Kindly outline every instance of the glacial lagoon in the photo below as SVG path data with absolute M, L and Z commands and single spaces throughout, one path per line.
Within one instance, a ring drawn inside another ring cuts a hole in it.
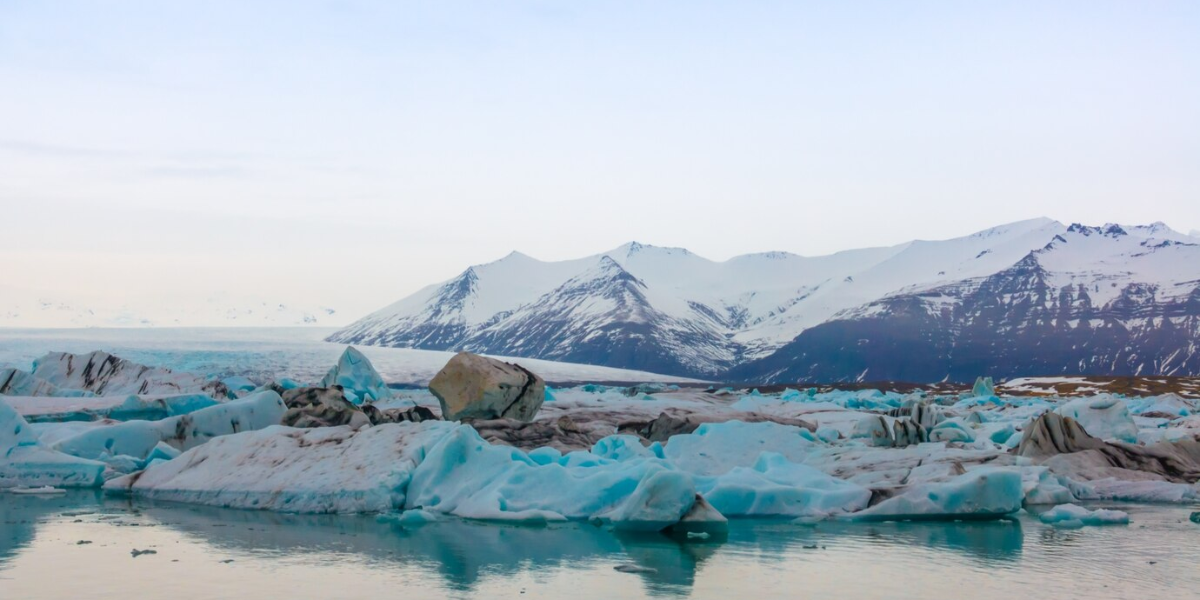
M 313 516 L 134 501 L 74 490 L 64 495 L 46 497 L 0 494 L 0 597 L 47 600 L 140 598 L 150 589 L 177 600 L 233 598 L 618 598 L 963 598 L 1010 600 L 1014 598 L 1195 598 L 1200 585 L 1200 526 L 1187 520 L 1195 506 L 1112 504 L 1132 515 L 1130 525 L 1059 530 L 1023 512 L 1013 521 L 979 522 L 820 523 L 812 527 L 779 520 L 733 520 L 727 539 L 679 541 L 660 535 L 622 535 L 581 522 L 528 527 L 448 519 L 407 529 L 366 516 Z M 134 549 L 155 551 L 134 557 Z

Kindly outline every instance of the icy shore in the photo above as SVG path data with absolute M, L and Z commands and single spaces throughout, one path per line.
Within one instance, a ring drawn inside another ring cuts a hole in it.
M 532 423 L 501 420 L 460 423 L 437 420 L 299 428 L 281 426 L 285 405 L 276 391 L 295 385 L 253 388 L 254 383 L 226 381 L 227 397 L 208 402 L 176 402 L 178 414 L 153 412 L 150 420 L 111 419 L 113 406 L 142 406 L 123 384 L 120 404 L 111 396 L 63 396 L 78 375 L 61 370 L 43 381 L 24 379 L 23 390 L 45 390 L 53 396 L 0 396 L 0 487 L 44 485 L 95 487 L 157 499 L 231 507 L 305 513 L 388 513 L 418 510 L 473 519 L 522 522 L 589 520 L 621 529 L 659 530 L 683 523 L 698 530 L 719 529 L 727 517 L 777 517 L 809 522 L 823 520 L 1001 519 L 1027 507 L 1065 505 L 1094 500 L 1190 502 L 1200 498 L 1200 402 L 1171 394 L 1137 399 L 1105 394 L 1083 399 L 997 396 L 988 381 L 961 395 L 788 389 L 775 394 L 653 385 L 631 388 L 588 385 L 547 391 L 544 405 Z M 381 387 L 377 372 L 355 358 L 352 369 L 343 364 L 335 379 L 347 395 L 381 412 L 422 407 L 437 415 L 438 401 L 426 390 L 391 390 Z M 166 390 L 147 384 L 146 394 L 200 394 L 217 389 L 207 377 L 157 372 Z M 55 404 L 63 407 L 61 423 L 54 420 Z M 29 424 L 22 414 L 37 415 L 39 423 Z

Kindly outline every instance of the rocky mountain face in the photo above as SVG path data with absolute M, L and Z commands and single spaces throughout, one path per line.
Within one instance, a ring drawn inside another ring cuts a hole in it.
M 471 268 L 453 280 L 425 290 L 333 334 L 330 341 L 525 356 L 718 379 L 774 383 L 805 381 L 968 381 L 981 374 L 1003 377 L 1037 374 L 1194 375 L 1200 371 L 1200 240 L 1157 224 L 1139 227 L 1065 225 L 1043 219 L 1004 225 L 954 240 L 910 243 L 809 258 L 783 253 L 750 254 L 718 264 L 682 250 L 629 244 L 606 254 L 549 264 L 519 254 Z

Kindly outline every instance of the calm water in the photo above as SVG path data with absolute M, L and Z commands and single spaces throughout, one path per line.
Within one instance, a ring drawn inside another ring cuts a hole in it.
M 451 520 L 406 530 L 365 517 L 305 516 L 136 502 L 76 491 L 62 497 L 0 496 L 0 599 L 158 598 L 187 599 L 239 598 L 628 598 L 671 597 L 714 598 L 1042 598 L 1197 598 L 1200 579 L 1200 527 L 1187 521 L 1191 506 L 1125 506 L 1135 522 L 1129 526 L 1057 530 L 1024 516 L 1017 522 L 972 523 L 826 524 L 808 527 L 781 522 L 739 521 L 724 542 L 680 543 L 661 536 L 626 537 L 582 523 L 531 529 Z M 630 574 L 613 569 L 633 564 L 644 571 Z M 158 553 L 132 557 L 132 549 L 153 549 Z

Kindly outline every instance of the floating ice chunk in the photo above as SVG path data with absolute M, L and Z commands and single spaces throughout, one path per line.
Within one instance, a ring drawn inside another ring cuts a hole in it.
M 929 431 L 929 440 L 932 442 L 954 442 L 969 443 L 975 441 L 975 434 L 971 427 L 961 418 L 956 417 L 947 419 L 939 423 Z
M 33 446 L 38 444 L 38 436 L 21 415 L 16 412 L 8 403 L 0 398 L 0 452 L 6 451 L 19 446 Z
M 1013 437 L 1016 432 L 1014 425 L 1010 423 L 1006 423 L 997 429 L 993 430 L 987 437 L 994 443 L 1001 445 L 1005 445 L 1009 439 Z
M 163 442 L 159 442 L 148 455 L 145 461 L 148 463 L 157 460 L 172 460 L 180 455 L 181 451 Z
M 248 392 L 256 389 L 259 386 L 244 376 L 236 375 L 221 379 L 222 383 L 232 392 L 236 394 L 242 392 Z
M 554 463 L 559 463 L 563 457 L 562 452 L 555 448 L 546 446 L 529 451 L 528 455 L 536 464 L 544 465 Z
M 717 510 L 702 496 L 697 493 L 691 508 L 680 518 L 678 522 L 668 527 L 665 532 L 677 536 L 682 535 L 684 539 L 691 539 L 698 538 L 707 539 L 712 535 L 723 535 L 728 533 L 728 519 Z
M 321 387 L 328 387 L 334 385 L 342 386 L 347 399 L 356 398 L 351 402 L 358 403 L 365 401 L 377 401 L 387 399 L 392 396 L 392 391 L 386 385 L 382 377 L 367 358 L 355 348 L 348 346 L 339 358 L 338 362 L 325 376 L 321 382 Z
M 1045 523 L 1068 528 L 1090 525 L 1128 524 L 1130 520 L 1128 514 L 1122 511 L 1104 509 L 1090 510 L 1074 504 L 1061 504 L 1039 515 L 1039 520 Z
M 101 462 L 81 459 L 48 449 L 41 444 L 35 432 L 23 418 L 4 401 L 0 399 L 0 488 L 49 486 L 66 487 L 99 487 L 106 464 Z
M 1013 514 L 1021 508 L 1024 496 L 1021 474 L 1016 470 L 999 467 L 981 467 L 946 482 L 912 485 L 899 495 L 886 500 L 877 505 L 852 515 L 851 518 L 863 520 L 930 520 L 953 519 L 993 519 Z
M 284 377 L 276 383 L 284 390 L 297 389 L 295 388 L 305 387 L 305 385 L 293 379 Z
M 1025 494 L 1024 505 L 1048 505 L 1070 503 L 1075 501 L 1076 497 L 1070 488 L 1066 479 L 1053 473 L 1046 467 L 1027 467 L 1022 469 L 1023 483 Z
M 119 396 L 52 397 L 29 397 L 9 396 L 4 399 L 28 421 L 34 423 L 84 421 L 105 419 L 122 420 L 157 420 L 187 413 L 218 404 L 213 398 L 205 394 L 186 394 L 171 396 L 144 396 L 130 395 L 123 399 Z
M 821 427 L 818 427 L 815 434 L 818 439 L 827 443 L 832 443 L 840 439 L 841 435 L 838 429 L 830 426 L 825 426 Z
M 376 521 L 398 525 L 407 528 L 412 528 L 441 520 L 441 518 L 438 514 L 421 509 L 414 509 L 396 513 L 386 513 L 378 516 Z
M 505 446 L 493 446 L 482 439 L 474 429 L 465 426 L 452 431 L 431 448 L 412 476 L 405 506 L 476 519 L 522 521 L 540 521 L 605 517 L 615 522 L 629 519 L 654 520 L 643 513 L 652 506 L 625 505 L 632 495 L 651 475 L 669 468 L 657 459 L 634 459 L 618 462 L 583 452 L 571 452 L 558 463 L 540 464 L 518 449 Z M 643 498 L 670 496 L 670 487 L 678 484 L 676 479 L 666 478 L 642 490 Z M 694 495 L 695 489 L 688 477 L 687 491 Z M 691 499 L 689 495 L 688 504 L 682 508 L 676 518 L 690 507 Z
M 1161 413 L 1185 417 L 1194 413 L 1200 408 L 1200 404 L 1197 400 L 1184 398 L 1174 393 L 1168 393 L 1159 396 L 1140 398 L 1130 398 L 1125 401 L 1131 413 L 1138 415 L 1145 413 Z
M 94 394 L 81 390 L 70 390 L 60 389 L 52 383 L 36 376 L 28 372 L 13 368 L 0 369 L 0 395 L 17 396 L 58 397 L 68 397 L 89 396 Z
M 1157 480 L 1125 480 L 1113 478 L 1105 478 L 1079 483 L 1072 483 L 1072 491 L 1079 500 L 1091 500 L 1133 502 L 1179 503 L 1200 501 L 1200 488 L 1193 485 Z
M 81 355 L 59 352 L 50 353 L 35 361 L 33 374 L 61 388 L 84 390 L 101 395 L 112 394 L 148 394 L 171 395 L 185 393 L 205 393 L 216 398 L 228 398 L 228 391 L 221 382 L 208 380 L 190 373 L 174 372 L 169 369 L 140 365 L 101 351 L 96 351 Z
M 660 531 L 679 522 L 695 503 L 696 491 L 691 478 L 688 474 L 677 471 L 657 470 L 641 480 L 634 491 L 611 511 L 599 515 L 600 519 L 612 523 L 615 529 L 630 531 Z
M 978 377 L 975 382 L 972 389 L 971 397 L 982 397 L 995 396 L 995 389 L 994 382 L 992 377 Z
M 346 426 L 302 429 L 273 426 L 257 431 L 216 438 L 169 461 L 150 466 L 140 473 L 107 482 L 104 490 L 112 492 L 128 491 L 147 498 L 229 507 L 307 513 L 389 512 L 402 509 L 411 472 L 435 443 L 459 425 L 436 421 L 432 422 L 385 424 L 356 431 Z
M 803 428 L 769 422 L 748 423 L 740 421 L 728 421 L 721 423 L 703 423 L 693 433 L 672 436 L 664 447 L 664 457 L 681 469 L 697 475 L 717 475 L 725 473 L 738 466 L 749 467 L 755 465 L 763 452 L 773 452 L 799 463 L 817 443 L 817 438 L 813 433 Z
M 869 445 L 879 447 L 891 447 L 894 441 L 886 419 L 879 415 L 868 415 L 857 422 L 851 434 L 851 439 L 862 439 Z
M 110 456 L 106 454 L 98 458 L 107 465 L 104 478 L 108 479 L 116 476 L 128 474 L 142 469 L 145 461 L 126 455 Z
M 805 398 L 800 391 L 790 388 L 786 388 L 780 395 L 780 400 L 792 402 L 801 401 Z
M 1111 396 L 1102 396 L 1091 398 L 1080 398 L 1066 403 L 1054 411 L 1065 417 L 1070 417 L 1079 423 L 1092 436 L 1110 441 L 1114 440 L 1129 443 L 1137 443 L 1138 429 L 1124 402 L 1119 398 Z
M 865 508 L 871 497 L 870 490 L 856 484 L 835 478 L 811 467 L 790 462 L 778 453 L 762 453 L 753 468 L 737 467 L 720 476 L 697 478 L 696 487 L 710 504 L 722 514 L 730 517 L 753 516 L 811 516 L 853 512 Z
M 106 427 L 91 428 L 76 436 L 59 441 L 53 448 L 74 456 L 96 459 L 105 454 L 112 456 L 123 454 L 145 460 L 161 441 L 181 450 L 186 450 L 219 436 L 260 429 L 280 423 L 286 409 L 280 396 L 273 391 L 267 390 L 253 394 L 241 399 L 199 410 L 193 413 L 156 421 L 131 421 Z
M 612 435 L 599 440 L 592 448 L 591 453 L 598 457 L 621 461 L 636 458 L 654 458 L 653 452 L 641 443 L 640 438 L 630 435 Z

